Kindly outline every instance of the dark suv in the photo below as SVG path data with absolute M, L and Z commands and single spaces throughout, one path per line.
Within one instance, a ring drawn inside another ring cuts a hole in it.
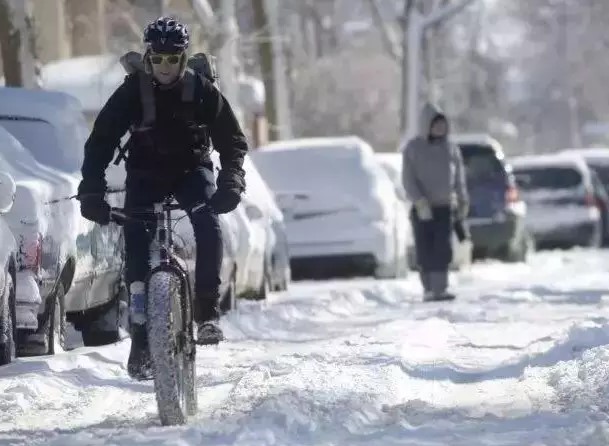
M 510 262 L 525 261 L 528 252 L 532 245 L 532 240 L 525 227 L 526 204 L 520 198 L 511 168 L 506 161 L 500 143 L 487 135 L 473 136 L 454 136 L 451 140 L 459 146 L 464 160 L 468 190 L 470 195 L 470 209 L 467 221 L 471 232 L 475 258 L 493 257 Z

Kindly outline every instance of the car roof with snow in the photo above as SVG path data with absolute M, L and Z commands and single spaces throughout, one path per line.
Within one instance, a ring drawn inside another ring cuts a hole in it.
M 511 164 L 515 171 L 524 168 L 564 167 L 571 167 L 576 169 L 583 173 L 585 176 L 589 176 L 589 168 L 582 157 L 575 155 L 557 153 L 555 154 L 529 155 L 520 156 L 511 158 Z
M 609 163 L 609 148 L 571 148 L 567 149 L 561 150 L 560 154 L 571 155 L 575 155 L 583 157 L 585 160 L 604 161 Z
M 307 138 L 302 138 L 287 140 L 276 141 L 260 147 L 256 151 L 276 151 L 299 150 L 317 149 L 321 148 L 330 147 L 342 148 L 347 149 L 351 148 L 356 149 L 368 148 L 372 153 L 372 150 L 364 140 L 356 136 L 346 136 L 342 137 L 329 137 Z
M 395 186 L 376 158 L 373 150 L 367 142 L 356 136 L 338 137 L 306 138 L 274 142 L 250 153 L 252 159 L 267 183 L 276 194 L 280 192 L 310 190 L 322 190 L 329 194 L 340 190 L 347 191 L 351 194 L 368 195 L 373 193 L 374 185 L 393 191 Z
M 40 90 L 31 90 L 20 88 L 0 87 L 0 123 L 10 132 L 33 154 L 36 159 L 44 164 L 70 172 L 79 171 L 84 153 L 84 144 L 88 135 L 88 128 L 79 101 L 65 93 Z M 51 129 L 43 128 L 42 123 L 50 124 Z M 37 129 L 32 128 L 37 125 Z

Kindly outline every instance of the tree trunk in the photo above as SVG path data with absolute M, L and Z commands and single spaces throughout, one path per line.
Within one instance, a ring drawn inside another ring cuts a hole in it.
M 267 14 L 265 9 L 264 0 L 252 0 L 252 4 L 256 28 L 259 30 L 259 42 L 258 46 L 261 70 L 266 94 L 265 108 L 267 120 L 269 124 L 269 141 L 277 140 L 279 135 L 278 128 L 278 115 L 276 105 L 276 90 L 274 82 L 274 76 L 273 43 L 271 39 L 270 27 Z
M 73 56 L 78 56 L 102 54 L 106 51 L 105 8 L 105 0 L 67 0 L 67 10 L 70 18 L 69 23 L 71 31 L 72 53 Z
M 28 0 L 0 0 L 0 49 L 2 57 L 5 81 L 5 86 L 24 87 L 32 88 L 36 86 L 35 52 L 36 53 L 34 36 L 32 32 L 32 25 L 31 6 Z

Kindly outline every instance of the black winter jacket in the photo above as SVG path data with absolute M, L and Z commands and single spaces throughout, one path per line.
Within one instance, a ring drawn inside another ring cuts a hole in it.
M 248 149 L 246 139 L 232 110 L 231 106 L 218 89 L 205 78 L 200 82 L 196 82 L 194 100 L 193 104 L 185 104 L 182 100 L 182 82 L 177 83 L 173 88 L 165 89 L 154 86 L 156 118 L 151 134 L 155 149 L 141 142 L 141 138 L 132 135 L 127 144 L 128 154 L 127 171 L 150 171 L 162 176 L 165 172 L 171 176 L 183 166 L 193 143 L 184 118 L 185 107 L 195 107 L 187 113 L 198 124 L 207 126 L 215 149 L 220 153 L 221 168 L 224 172 L 243 176 L 242 163 Z M 85 145 L 85 154 L 82 168 L 83 182 L 104 182 L 106 168 L 113 159 L 121 138 L 133 126 L 138 126 L 142 120 L 142 107 L 138 74 L 131 74 L 126 77 L 124 82 L 109 99 L 97 117 L 92 132 Z M 209 159 L 201 161 L 212 164 Z

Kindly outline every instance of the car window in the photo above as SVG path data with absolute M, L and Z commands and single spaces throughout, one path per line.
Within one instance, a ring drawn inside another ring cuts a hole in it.
M 578 187 L 582 182 L 582 177 L 580 172 L 574 168 L 566 167 L 560 167 L 542 166 L 544 167 L 526 168 L 515 168 L 514 173 L 518 186 L 524 190 L 547 189 L 568 189 Z
M 485 145 L 478 145 L 469 144 L 465 145 L 460 145 L 466 172 L 467 182 L 476 182 L 500 179 L 504 179 L 508 176 L 502 163 L 497 157 L 491 146 Z
M 59 151 L 55 148 L 58 146 L 58 139 L 55 130 L 52 125 L 43 120 L 33 119 L 0 117 L 0 125 L 13 135 L 34 157 L 37 161 L 48 166 L 55 167 L 59 167 L 57 163 L 63 161 L 57 157 Z

